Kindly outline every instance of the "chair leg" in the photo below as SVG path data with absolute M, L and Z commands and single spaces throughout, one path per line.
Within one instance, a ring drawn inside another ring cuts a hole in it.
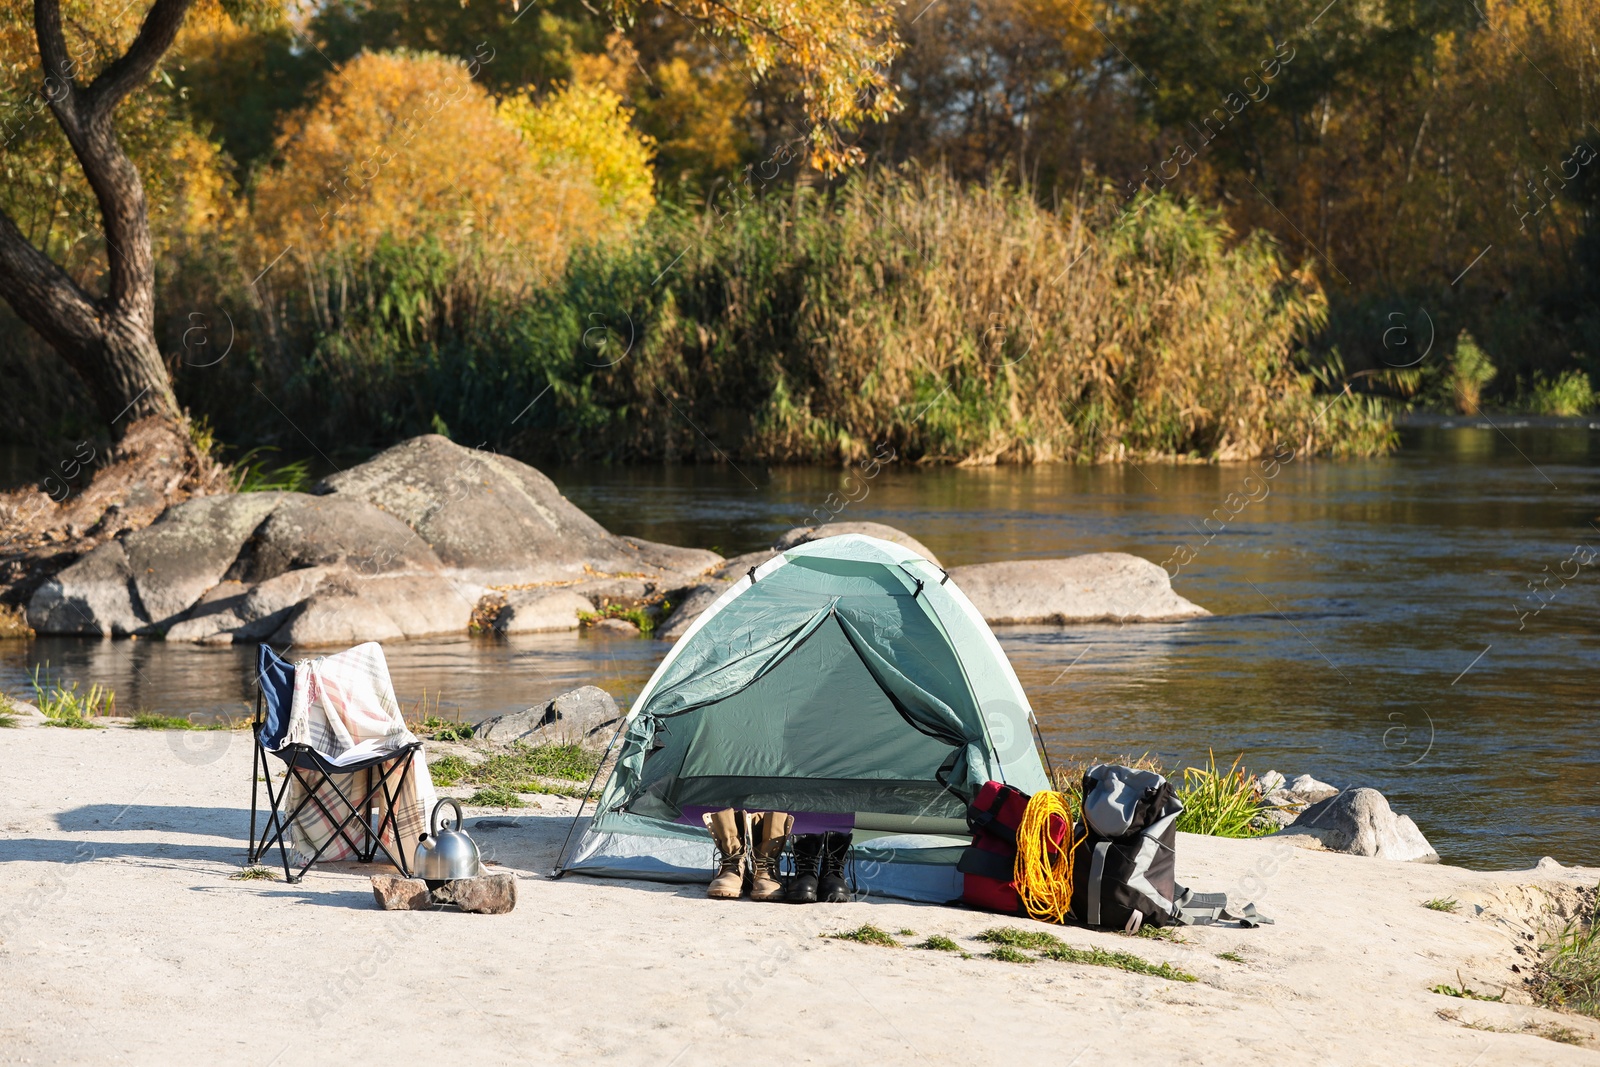
M 399 840 L 398 822 L 395 812 L 395 801 L 404 789 L 412 770 L 413 755 L 409 754 L 404 758 L 385 765 L 379 777 L 378 787 L 382 788 L 386 804 L 386 813 L 378 828 L 377 845 L 405 878 L 413 876 L 405 856 L 405 843 Z M 383 842 L 383 832 L 392 829 L 400 856 L 396 857 Z M 388 785 L 388 778 L 397 762 L 401 768 L 400 775 L 391 794 Z
M 277 843 L 286 882 L 292 883 L 297 880 L 292 876 L 283 839 L 294 819 L 308 802 L 304 799 L 292 811 L 286 814 L 281 809 L 287 798 L 289 787 L 287 775 L 283 786 L 274 796 L 270 774 L 270 767 L 262 757 L 263 768 L 266 772 L 266 790 L 269 801 L 269 816 L 263 828 L 262 837 L 257 854 L 259 858 L 273 842 Z
M 259 770 L 262 760 L 261 742 L 256 734 L 252 763 L 251 814 L 248 848 L 247 846 L 247 865 L 254 865 L 260 855 L 256 847 L 257 808 L 259 789 Z

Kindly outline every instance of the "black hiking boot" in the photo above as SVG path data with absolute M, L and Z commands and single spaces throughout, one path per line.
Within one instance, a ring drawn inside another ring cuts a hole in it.
M 828 832 L 823 837 L 823 849 L 820 878 L 818 884 L 818 897 L 825 902 L 843 902 L 851 899 L 851 888 L 844 874 L 852 838 L 850 833 Z
M 793 840 L 794 876 L 785 899 L 792 903 L 814 903 L 818 901 L 819 879 L 819 870 L 824 844 L 824 835 L 820 834 L 795 835 Z

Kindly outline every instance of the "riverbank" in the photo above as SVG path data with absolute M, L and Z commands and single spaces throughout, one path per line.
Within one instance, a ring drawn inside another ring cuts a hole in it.
M 805 907 L 708 902 L 695 887 L 548 877 L 575 801 L 547 796 L 524 812 L 469 811 L 469 826 L 490 860 L 519 878 L 519 905 L 506 917 L 376 911 L 362 866 L 321 868 L 300 884 L 233 880 L 244 858 L 250 749 L 218 734 L 30 729 L 5 734 L 12 774 L 0 836 L 0 969 L 13 976 L 0 1038 L 6 1061 L 177 1063 L 326 1061 L 374 1054 L 427 1057 L 447 1046 L 465 1058 L 624 1063 L 732 1062 L 785 1049 L 784 1058 L 908 1063 L 949 1062 L 982 1047 L 985 1057 L 1017 1064 L 1083 1062 L 1138 1046 L 1141 1057 L 1194 1063 L 1297 1062 L 1508 1065 L 1600 1062 L 1600 1024 L 1529 1005 L 1521 991 L 1540 923 L 1572 909 L 1600 871 L 1543 864 L 1537 870 L 1488 873 L 1307 851 L 1269 840 L 1238 841 L 1179 835 L 1178 878 L 1199 889 L 1249 894 L 1277 925 L 1256 929 L 1190 928 L 1177 943 L 1023 922 L 962 910 L 874 900 Z M 1004 924 L 1054 932 L 1073 947 L 1125 952 L 1193 974 L 1194 983 L 1051 959 L 1017 964 L 987 957 L 978 933 Z M 868 923 L 898 936 L 890 949 L 822 937 Z M 910 948 L 933 934 L 951 938 L 970 956 Z M 1442 984 L 1506 997 L 1491 1003 L 1429 992 Z M 1458 900 L 1455 914 L 1422 907 L 1434 898 Z

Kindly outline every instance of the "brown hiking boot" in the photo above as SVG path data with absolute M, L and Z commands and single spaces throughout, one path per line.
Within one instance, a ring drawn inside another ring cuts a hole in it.
M 722 899 L 738 899 L 743 892 L 749 855 L 745 842 L 745 813 L 730 808 L 704 814 L 703 821 L 709 829 L 718 854 L 718 870 L 707 890 L 708 897 Z
M 780 812 L 764 812 L 751 816 L 751 859 L 752 871 L 751 900 L 766 901 L 779 899 L 784 891 L 779 872 L 779 863 L 784 845 L 794 824 L 792 815 Z

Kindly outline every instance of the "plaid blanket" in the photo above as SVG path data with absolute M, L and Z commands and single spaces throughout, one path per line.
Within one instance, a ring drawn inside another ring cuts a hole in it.
M 418 740 L 405 725 L 394 692 L 381 645 L 370 641 L 335 655 L 297 662 L 286 742 L 308 744 L 333 764 L 347 765 L 399 748 Z M 422 748 L 416 751 L 407 784 L 395 801 L 397 831 L 386 829 L 382 842 L 397 856 L 409 860 L 435 802 L 435 793 Z M 291 828 L 292 845 L 303 864 L 332 836 L 333 840 L 321 856 L 325 860 L 345 860 L 357 857 L 313 801 L 303 809 Z M 353 802 L 366 792 L 368 772 L 375 777 L 379 769 L 330 776 Z M 344 806 L 333 789 L 324 784 L 317 792 L 330 811 L 342 815 Z M 288 807 L 291 811 L 304 793 L 299 782 L 290 777 Z M 381 820 L 387 807 L 381 790 L 372 802 Z M 345 831 L 359 843 L 362 839 L 354 827 Z M 400 774 L 397 767 L 390 780 L 392 786 Z

